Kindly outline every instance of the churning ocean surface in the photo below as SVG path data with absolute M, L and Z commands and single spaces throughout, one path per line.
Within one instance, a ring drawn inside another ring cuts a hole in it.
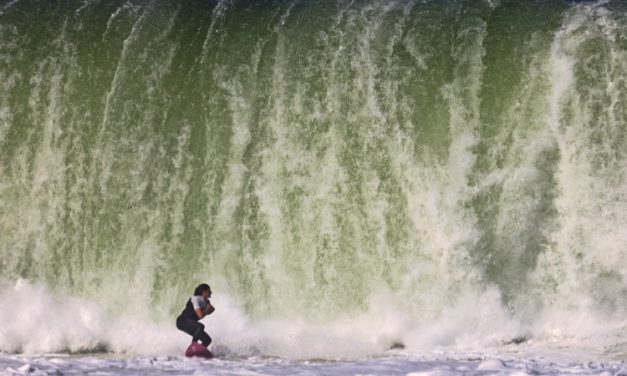
M 0 374 L 246 375 L 379 374 L 417 375 L 562 374 L 627 375 L 627 1 L 490 0 L 268 1 L 238 0 L 0 0 Z M 206 362 L 182 357 L 190 338 L 175 328 L 174 321 L 198 283 L 211 283 L 216 313 L 203 320 L 217 358 Z

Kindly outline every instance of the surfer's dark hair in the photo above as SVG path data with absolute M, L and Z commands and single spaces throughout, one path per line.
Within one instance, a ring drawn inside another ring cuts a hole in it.
M 194 296 L 198 296 L 202 295 L 203 292 L 206 291 L 210 289 L 210 287 L 208 284 L 204 283 L 202 283 L 195 288 L 194 292 Z

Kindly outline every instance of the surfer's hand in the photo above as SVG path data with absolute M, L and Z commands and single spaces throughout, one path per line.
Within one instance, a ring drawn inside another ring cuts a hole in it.
M 205 308 L 205 315 L 208 315 L 214 312 L 215 310 L 215 308 L 210 304 L 208 304 Z

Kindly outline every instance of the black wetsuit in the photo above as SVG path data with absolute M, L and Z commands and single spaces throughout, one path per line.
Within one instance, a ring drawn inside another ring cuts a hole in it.
M 189 299 L 183 312 L 177 317 L 176 324 L 177 328 L 193 337 L 193 341 L 198 342 L 196 341 L 201 340 L 202 344 L 206 347 L 210 344 L 212 340 L 208 334 L 204 330 L 205 327 L 202 323 L 198 322 L 199 319 L 192 304 L 191 299 Z

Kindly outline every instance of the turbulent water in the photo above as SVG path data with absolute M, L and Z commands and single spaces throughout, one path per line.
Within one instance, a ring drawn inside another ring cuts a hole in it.
M 0 352 L 25 354 L 106 351 L 131 354 L 179 354 L 190 338 L 174 329 L 174 319 L 199 282 L 211 283 L 217 312 L 205 321 L 219 355 L 333 359 L 380 355 L 392 348 L 414 354 L 440 347 L 468 353 L 488 348 L 583 348 L 590 357 L 627 359 L 627 3 L 622 0 L 591 2 L 494 0 L 276 1 L 103 1 L 2 0 L 0 10 Z

